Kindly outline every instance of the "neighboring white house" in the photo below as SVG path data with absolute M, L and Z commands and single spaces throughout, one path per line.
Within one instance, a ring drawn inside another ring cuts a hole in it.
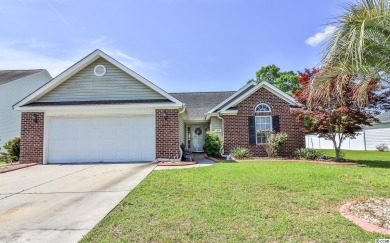
M 12 106 L 31 93 L 52 79 L 51 75 L 46 70 L 40 69 L 35 70 L 0 70 L 0 147 L 3 152 L 3 145 L 8 141 L 16 136 L 20 136 L 21 118 L 20 112 L 13 110 Z
M 377 116 L 381 123 L 377 123 L 372 126 L 368 126 L 354 139 L 346 139 L 342 145 L 342 149 L 351 150 L 376 150 L 377 145 L 385 143 L 390 147 L 390 111 L 389 111 Z M 331 141 L 320 138 L 315 134 L 307 134 L 306 137 L 306 147 L 308 148 L 329 149 L 333 149 L 333 145 Z

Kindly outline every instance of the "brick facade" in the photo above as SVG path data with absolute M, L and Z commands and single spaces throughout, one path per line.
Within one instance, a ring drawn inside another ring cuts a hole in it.
M 36 163 L 43 164 L 43 160 L 44 128 L 44 112 L 22 112 L 21 117 L 21 135 L 20 154 L 20 158 L 19 163 Z M 36 114 L 37 119 L 35 123 L 32 118 L 33 114 Z
M 264 88 L 261 88 L 247 98 L 238 105 L 238 114 L 235 116 L 223 116 L 224 136 L 224 149 L 226 153 L 238 146 L 248 148 L 254 156 L 266 156 L 266 153 L 264 149 L 261 145 L 249 145 L 249 137 L 248 116 L 271 116 L 278 115 L 280 124 L 280 132 L 285 132 L 288 134 L 288 138 L 284 143 L 283 149 L 280 153 L 281 156 L 291 156 L 292 152 L 298 148 L 305 147 L 305 135 L 301 130 L 302 124 L 296 121 L 295 117 L 290 114 L 289 108 L 289 104 L 285 101 Z M 255 108 L 259 103 L 264 103 L 270 106 L 273 112 L 263 113 L 259 113 L 255 112 Z
M 156 129 L 156 158 L 175 159 L 179 158 L 179 120 L 178 109 L 155 109 Z M 164 118 L 164 112 L 166 112 L 166 118 Z

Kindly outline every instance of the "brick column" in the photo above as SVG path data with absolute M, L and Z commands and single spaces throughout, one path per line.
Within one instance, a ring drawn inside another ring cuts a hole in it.
M 173 159 L 178 159 L 179 155 L 179 124 L 178 109 L 156 109 L 155 113 L 156 125 L 156 158 Z M 164 118 L 164 111 L 166 115 Z
M 21 117 L 21 133 L 20 154 L 20 158 L 19 163 L 36 163 L 43 164 L 43 149 L 44 137 L 44 112 L 22 112 Z M 37 119 L 35 123 L 32 118 L 34 113 Z

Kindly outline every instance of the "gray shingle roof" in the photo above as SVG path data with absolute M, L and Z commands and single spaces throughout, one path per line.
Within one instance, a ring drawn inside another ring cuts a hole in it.
M 199 92 L 177 93 L 169 93 L 174 97 L 182 102 L 186 104 L 187 113 L 190 119 L 204 119 L 205 114 L 214 107 L 226 99 L 230 96 L 236 92 L 234 91 L 226 91 L 222 92 Z
M 24 77 L 31 75 L 35 73 L 43 71 L 43 69 L 36 69 L 34 70 L 0 70 L 0 85 L 5 84 L 12 81 L 17 80 Z
M 384 123 L 385 122 L 390 122 L 390 111 L 386 111 L 388 112 L 385 112 L 375 117 L 377 118 L 381 121 L 380 122 Z

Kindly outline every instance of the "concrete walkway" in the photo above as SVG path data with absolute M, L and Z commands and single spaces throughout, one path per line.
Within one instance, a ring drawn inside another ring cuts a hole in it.
M 207 166 L 210 166 L 214 164 L 214 162 L 210 160 L 204 158 L 203 154 L 194 154 L 194 156 L 193 156 L 195 161 L 198 161 L 198 163 L 194 165 L 180 166 L 158 166 L 154 169 L 156 170 L 160 170 L 175 169 L 182 169 L 195 168 Z
M 39 165 L 3 174 L 0 174 L 0 242 L 77 242 L 99 222 L 134 188 L 155 168 L 156 164 L 144 163 L 131 163 L 127 164 L 70 165 Z

